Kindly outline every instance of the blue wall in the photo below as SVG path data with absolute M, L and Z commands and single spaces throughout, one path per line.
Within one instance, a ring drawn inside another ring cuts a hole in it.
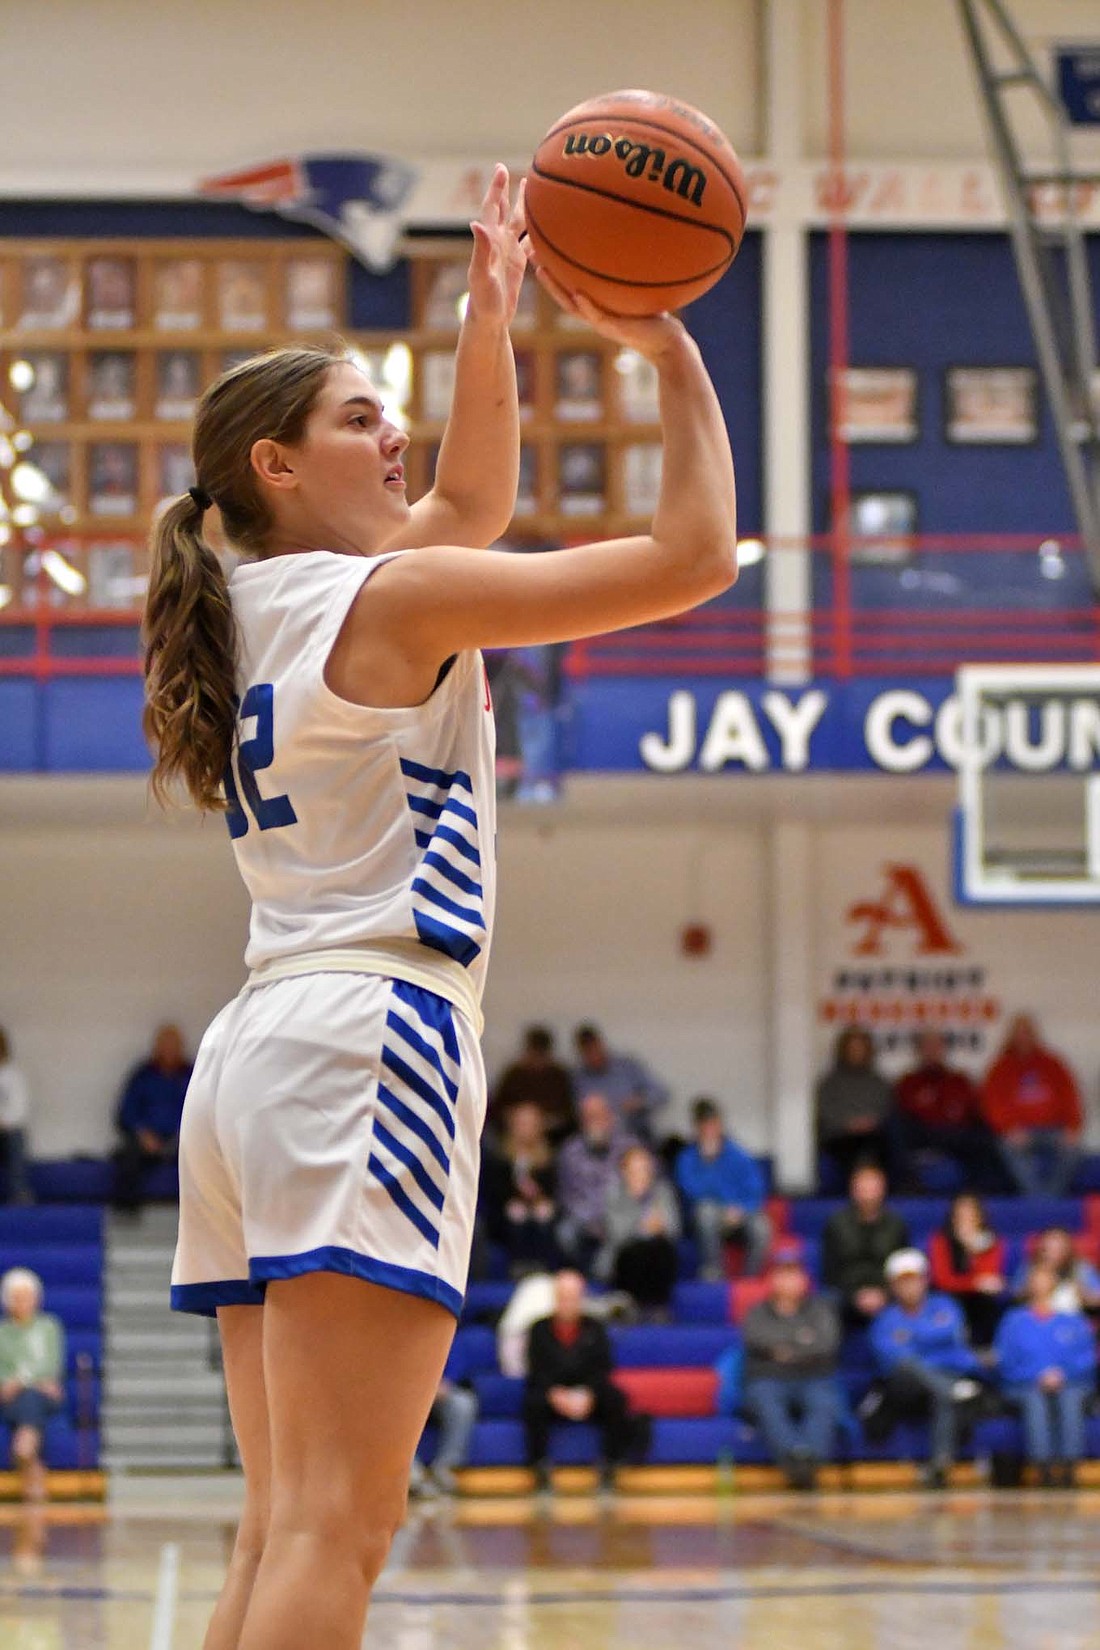
M 850 360 L 854 366 L 914 366 L 919 378 L 920 439 L 911 445 L 855 445 L 851 450 L 852 489 L 913 490 L 918 496 L 918 531 L 925 533 L 1074 532 L 1074 521 L 1048 409 L 1042 401 L 1040 439 L 1032 446 L 951 446 L 944 436 L 944 374 L 949 365 L 1036 365 L 1036 358 L 1010 243 L 1005 234 L 854 234 L 849 238 Z M 815 235 L 811 247 L 811 324 L 814 421 L 813 484 L 815 532 L 829 529 L 827 237 Z M 1100 293 L 1100 238 L 1092 238 L 1093 282 Z

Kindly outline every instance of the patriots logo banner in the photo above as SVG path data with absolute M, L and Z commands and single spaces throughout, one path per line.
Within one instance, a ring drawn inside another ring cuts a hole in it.
M 208 178 L 201 181 L 198 192 L 209 198 L 234 199 L 255 210 L 275 212 L 287 218 L 312 225 L 340 242 L 371 271 L 383 274 L 395 264 L 400 235 L 410 222 L 409 206 L 422 170 L 394 157 L 358 153 L 290 156 Z

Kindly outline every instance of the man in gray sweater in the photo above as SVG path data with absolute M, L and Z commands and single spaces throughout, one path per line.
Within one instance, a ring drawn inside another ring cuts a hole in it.
M 814 1488 L 818 1465 L 832 1456 L 840 1406 L 836 1375 L 841 1330 L 835 1308 L 825 1299 L 812 1297 L 797 1242 L 779 1244 L 773 1258 L 769 1297 L 747 1314 L 742 1326 L 744 1346 L 744 1404 L 794 1489 Z

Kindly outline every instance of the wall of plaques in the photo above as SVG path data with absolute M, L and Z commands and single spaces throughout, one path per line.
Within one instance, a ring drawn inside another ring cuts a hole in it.
M 2 551 L 0 581 L 10 589 L 12 610 L 47 602 L 93 608 L 139 607 L 145 571 L 144 538 L 159 501 L 183 491 L 193 480 L 188 445 L 191 415 L 201 390 L 228 366 L 252 353 L 291 339 L 330 339 L 335 332 L 359 343 L 379 378 L 393 343 L 405 344 L 403 396 L 413 441 L 409 459 L 410 495 L 429 488 L 450 405 L 467 254 L 418 257 L 412 270 L 412 328 L 404 334 L 354 333 L 346 325 L 347 257 L 340 249 L 309 241 L 133 240 L 6 242 L 0 248 L 0 400 L 34 444 L 26 453 L 49 489 L 40 506 L 47 541 L 60 542 L 83 587 L 68 589 L 42 577 L 41 556 Z M 648 363 L 611 345 L 561 314 L 533 281 L 526 282 L 514 333 L 524 434 L 515 533 L 527 540 L 557 540 L 629 530 L 649 520 L 655 504 L 660 471 L 656 375 Z
M 562 539 L 635 530 L 651 519 L 661 475 L 656 372 L 645 360 L 601 338 L 563 314 L 533 280 L 526 281 L 513 331 L 522 423 L 521 471 L 514 529 L 528 538 Z M 413 357 L 412 427 L 419 451 L 410 454 L 411 476 L 418 488 L 429 486 L 451 399 L 455 342 L 464 290 L 466 261 L 453 258 L 423 258 L 413 268 L 414 330 L 408 339 Z

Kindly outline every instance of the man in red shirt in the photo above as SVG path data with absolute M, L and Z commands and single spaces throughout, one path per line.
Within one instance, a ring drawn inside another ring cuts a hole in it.
M 992 1140 L 982 1117 L 980 1092 L 968 1073 L 947 1064 L 947 1045 L 943 1033 L 935 1028 L 919 1031 L 915 1039 L 916 1065 L 897 1081 L 896 1092 L 899 1126 L 907 1155 L 930 1151 L 955 1159 L 963 1170 L 967 1187 L 1000 1190 L 1002 1186 L 990 1184 L 988 1169 Z
M 1000 1154 L 1016 1188 L 1027 1196 L 1062 1196 L 1067 1193 L 1079 1155 L 1083 1118 L 1081 1099 L 1076 1081 L 1067 1064 L 1042 1045 L 1033 1018 L 1020 1013 L 1011 1022 L 1002 1052 L 986 1075 L 983 1092 L 983 1111 L 997 1137 Z

